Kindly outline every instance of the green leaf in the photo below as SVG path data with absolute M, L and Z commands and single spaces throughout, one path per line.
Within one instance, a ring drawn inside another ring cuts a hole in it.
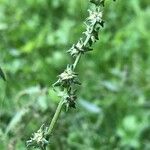
M 0 66 L 0 78 L 2 78 L 5 82 L 6 80 L 6 78 L 4 73 L 2 69 L 1 68 Z

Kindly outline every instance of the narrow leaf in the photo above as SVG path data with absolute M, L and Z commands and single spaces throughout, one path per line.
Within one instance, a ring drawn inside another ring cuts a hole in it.
M 1 68 L 0 66 L 0 78 L 2 78 L 5 82 L 6 80 L 6 78 L 4 73 L 2 69 Z

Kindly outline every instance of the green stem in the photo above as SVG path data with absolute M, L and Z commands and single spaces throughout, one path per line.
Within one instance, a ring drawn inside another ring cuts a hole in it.
M 81 53 L 80 52 L 78 56 L 77 56 L 73 65 L 73 69 L 74 71 L 81 57 Z
M 73 69 L 74 71 L 81 57 L 82 53 L 79 53 L 75 60 L 74 64 L 73 65 Z M 83 46 L 86 46 L 89 41 L 90 37 L 91 36 L 87 36 L 84 42 Z
M 51 134 L 54 127 L 59 117 L 62 107 L 65 102 L 64 99 L 61 99 L 61 100 L 58 105 L 54 115 L 50 124 L 48 132 L 49 136 Z

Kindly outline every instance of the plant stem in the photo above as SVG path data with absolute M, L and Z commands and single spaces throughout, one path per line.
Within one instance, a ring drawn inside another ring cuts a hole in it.
M 79 61 L 81 57 L 82 53 L 79 53 L 75 60 L 74 64 L 73 65 L 73 69 L 74 71 L 76 67 L 79 62 Z M 86 46 L 89 41 L 90 37 L 91 36 L 87 36 L 85 40 L 83 45 Z
M 73 69 L 74 71 L 81 57 L 81 53 L 80 52 L 78 56 L 77 56 L 73 65 Z
M 48 134 L 50 135 L 51 134 L 54 127 L 59 117 L 62 107 L 65 102 L 64 99 L 61 99 L 61 100 L 58 105 L 54 115 L 51 122 L 48 130 Z

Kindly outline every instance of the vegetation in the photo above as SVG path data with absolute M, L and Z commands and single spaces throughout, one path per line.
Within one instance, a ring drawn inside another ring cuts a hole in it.
M 49 149 L 72 150 L 95 150 L 99 149 L 104 150 L 114 149 L 123 150 L 150 150 L 150 112 L 149 110 L 150 104 L 149 100 L 150 96 L 150 67 L 149 34 L 149 19 L 150 9 L 148 5 L 148 0 L 143 0 L 117 1 L 114 3 L 110 0 L 106 1 L 104 17 L 106 22 L 105 27 L 100 34 L 100 41 L 93 46 L 94 51 L 90 52 L 83 56 L 77 69 L 79 79 L 82 81 L 82 86 L 78 87 L 76 109 L 70 109 L 66 114 L 66 106 L 62 111 L 61 115 L 56 125 L 55 130 L 50 139 Z M 35 133 L 43 123 L 48 126 L 60 99 L 51 86 L 56 79 L 56 76 L 65 70 L 66 63 L 74 61 L 64 52 L 71 47 L 74 42 L 78 40 L 84 30 L 83 19 L 88 16 L 87 9 L 89 8 L 87 0 L 44 0 L 26 0 L 22 1 L 18 0 L 0 0 L 0 35 L 1 39 L 0 46 L 0 65 L 4 71 L 0 70 L 0 77 L 5 78 L 5 73 L 7 76 L 7 81 L 0 80 L 0 149 L 5 150 L 26 150 L 25 142 L 35 130 Z
M 6 79 L 5 75 L 2 69 L 0 67 L 0 76 L 5 82 Z

